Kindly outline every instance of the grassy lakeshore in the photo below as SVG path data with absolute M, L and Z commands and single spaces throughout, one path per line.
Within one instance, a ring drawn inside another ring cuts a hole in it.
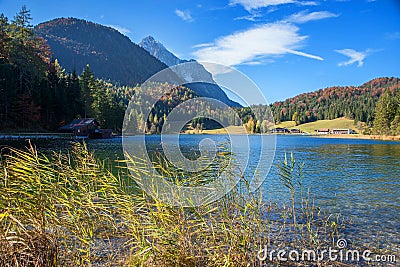
M 293 121 L 288 121 L 282 122 L 274 126 L 277 128 L 299 129 L 305 133 L 311 134 L 315 133 L 315 130 L 323 128 L 336 129 L 349 129 L 353 130 L 358 133 L 361 131 L 354 125 L 354 121 L 346 118 L 338 118 L 331 120 L 321 120 L 313 122 L 298 125 Z M 246 134 L 245 126 L 229 126 L 225 128 L 214 129 L 198 130 L 190 129 L 185 131 L 186 134 L 228 134 L 226 133 L 233 134 Z
M 374 140 L 393 141 L 400 141 L 400 136 L 391 136 L 377 135 L 373 135 L 353 134 L 330 134 L 328 135 L 312 135 L 313 137 L 326 138 L 335 138 L 354 139 L 361 139 Z
M 400 136 L 371 135 L 367 135 L 361 134 L 361 131 L 354 125 L 354 121 L 346 118 L 338 118 L 333 120 L 321 120 L 304 124 L 298 125 L 293 121 L 286 121 L 276 125 L 275 127 L 285 128 L 292 129 L 299 129 L 306 134 L 314 137 L 325 138 L 332 138 L 355 139 L 382 140 L 389 141 L 400 141 Z M 217 129 L 197 130 L 190 129 L 183 132 L 186 134 L 247 134 L 245 128 L 242 126 L 227 126 L 229 127 Z M 315 134 L 315 130 L 322 128 L 335 129 L 349 129 L 354 130 L 357 134 Z M 288 134 L 291 135 L 303 135 L 301 134 Z
M 188 134 L 247 134 L 245 128 L 242 126 L 228 126 L 228 127 L 216 129 L 197 130 L 189 129 L 191 130 L 187 130 L 183 133 Z
M 336 118 L 338 119 L 328 120 L 320 120 L 312 122 L 301 124 L 296 126 L 296 123 L 293 121 L 287 121 L 276 125 L 276 127 L 286 128 L 291 129 L 295 128 L 307 133 L 313 134 L 316 130 L 324 128 L 333 129 L 350 129 L 356 131 L 358 134 L 360 131 L 354 124 L 354 120 L 349 119 L 345 118 Z
M 306 134 L 308 136 L 310 136 L 318 138 L 333 138 L 354 139 L 377 140 L 390 141 L 400 141 L 400 136 L 394 136 L 372 135 L 365 135 L 358 133 L 356 134 L 326 134 L 328 135 L 322 134 Z M 197 132 L 190 130 L 186 131 L 185 134 L 222 134 L 220 135 L 227 134 L 248 134 L 244 132 L 239 128 L 243 128 L 240 126 L 230 126 L 228 127 L 228 131 L 222 128 L 220 129 L 209 130 L 205 130 Z M 304 135 L 304 134 L 276 134 L 279 135 Z

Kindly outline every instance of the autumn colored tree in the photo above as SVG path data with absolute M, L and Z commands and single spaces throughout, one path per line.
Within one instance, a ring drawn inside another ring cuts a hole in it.
M 250 118 L 246 124 L 245 125 L 245 126 L 247 133 L 254 133 L 255 131 L 255 123 L 252 117 L 250 117 Z
M 360 86 L 338 86 L 322 89 L 308 93 L 304 93 L 286 100 L 273 103 L 270 107 L 273 113 L 276 123 L 293 120 L 293 116 L 297 116 L 298 123 L 303 123 L 326 119 L 333 119 L 341 117 L 346 117 L 350 119 L 354 119 L 356 124 L 359 121 L 372 126 L 375 114 L 375 109 L 380 96 L 383 92 L 387 90 L 393 93 L 399 85 L 399 79 L 392 77 L 376 78 Z M 253 107 L 253 109 L 259 109 L 258 105 Z

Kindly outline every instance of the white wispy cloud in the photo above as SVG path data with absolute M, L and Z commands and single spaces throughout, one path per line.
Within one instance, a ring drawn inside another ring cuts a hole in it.
M 249 11 L 247 15 L 242 16 L 234 18 L 234 20 L 241 20 L 256 21 L 260 20 L 260 18 L 263 18 L 266 14 L 274 12 L 279 9 L 273 5 L 266 10 L 260 11 L 262 10 L 253 10 Z
M 201 61 L 212 62 L 231 66 L 249 63 L 254 64 L 264 57 L 273 56 L 278 56 L 286 54 L 293 54 L 319 60 L 324 60 L 321 57 L 296 50 L 302 46 L 302 43 L 308 36 L 301 36 L 298 32 L 299 28 L 292 24 L 281 22 L 276 22 L 256 26 L 244 31 L 237 32 L 226 36 L 223 36 L 215 40 L 211 46 L 203 47 L 193 53 L 197 60 Z
M 129 29 L 119 25 L 105 25 L 112 28 L 113 28 L 123 34 L 126 35 L 129 33 L 131 33 L 131 31 Z
M 364 52 L 360 52 L 353 49 L 342 49 L 340 50 L 335 50 L 335 52 L 337 52 L 350 58 L 349 59 L 349 60 L 338 63 L 338 66 L 345 66 L 350 65 L 356 63 L 358 63 L 357 67 L 362 67 L 364 63 L 364 59 L 369 55 L 370 51 L 368 50 Z
M 293 14 L 285 19 L 285 21 L 293 23 L 305 23 L 311 21 L 319 20 L 323 19 L 330 18 L 338 17 L 340 15 L 332 13 L 328 11 L 309 12 L 306 10 L 294 14 Z
M 385 38 L 391 40 L 396 40 L 400 39 L 400 32 L 390 32 L 392 33 L 387 33 L 385 34 Z
M 192 22 L 193 20 L 193 19 L 189 10 L 182 10 L 176 9 L 175 12 L 175 14 L 183 20 L 185 21 Z
M 213 45 L 213 43 L 200 43 L 202 44 L 193 45 L 192 48 L 199 48 L 208 47 Z
M 249 61 L 251 62 L 246 62 L 242 64 L 247 65 L 253 66 L 254 65 L 259 65 L 263 63 L 259 61 Z
M 319 3 L 315 1 L 297 1 L 296 3 L 300 5 L 307 6 L 315 6 L 319 5 Z
M 230 0 L 230 5 L 240 5 L 244 7 L 249 12 L 256 9 L 267 7 L 280 5 L 287 4 L 311 5 L 315 5 L 319 4 L 314 1 L 309 1 L 289 0 Z
M 248 15 L 242 16 L 234 18 L 234 20 L 243 20 L 254 21 L 252 22 L 256 21 L 256 19 L 260 16 L 256 14 L 250 14 Z

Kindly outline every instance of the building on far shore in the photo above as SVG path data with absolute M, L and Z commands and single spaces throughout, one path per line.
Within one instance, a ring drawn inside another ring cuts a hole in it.
M 274 128 L 273 130 L 273 133 L 290 133 L 290 130 L 286 128 L 276 127 L 278 128 Z
M 350 129 L 333 129 L 332 132 L 332 134 L 353 134 L 354 132 L 354 130 Z
M 303 133 L 303 131 L 299 129 L 295 128 L 289 129 L 285 127 L 277 127 L 272 130 L 273 133 L 277 133 L 292 134 L 298 134 Z
M 330 134 L 330 129 L 328 128 L 320 128 L 322 129 L 317 129 L 314 131 L 318 134 Z
M 70 123 L 59 128 L 59 131 L 73 134 L 77 137 L 85 138 L 100 139 L 104 139 L 111 138 L 112 134 L 112 130 L 110 129 L 100 129 L 100 125 L 95 118 L 80 118 L 74 120 Z
M 344 134 L 354 134 L 355 132 L 354 130 L 350 129 L 333 129 L 331 130 L 327 128 L 321 128 L 314 131 L 318 134 L 337 134 L 335 135 Z

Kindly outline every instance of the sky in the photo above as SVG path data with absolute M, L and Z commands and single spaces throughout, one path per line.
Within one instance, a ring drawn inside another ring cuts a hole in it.
M 10 19 L 25 4 L 31 11 L 33 25 L 55 18 L 64 17 L 74 17 L 88 20 L 115 28 L 137 43 L 144 37 L 151 35 L 168 49 L 182 59 L 195 59 L 200 61 L 213 62 L 233 67 L 247 75 L 261 90 L 269 103 L 291 97 L 301 93 L 313 91 L 331 86 L 356 86 L 378 77 L 400 77 L 400 0 L 218 0 L 214 1 L 196 0 L 155 0 L 111 1 L 99 0 L 95 1 L 13 0 L 0 0 L 0 11 Z

